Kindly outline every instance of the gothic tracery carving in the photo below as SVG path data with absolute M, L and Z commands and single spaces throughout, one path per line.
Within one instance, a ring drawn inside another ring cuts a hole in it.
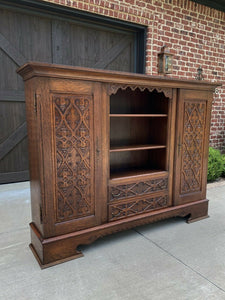
M 191 102 L 185 101 L 184 106 L 184 112 L 183 135 L 182 163 L 181 174 L 181 193 L 184 194 L 188 192 L 193 192 L 201 190 L 202 169 L 203 155 L 203 150 L 204 145 L 203 144 L 205 132 L 206 114 L 206 103 L 201 101 L 201 102 L 197 102 L 189 101 Z
M 111 186 L 109 190 L 109 194 L 110 192 L 109 198 L 111 201 L 116 200 L 127 199 L 125 198 L 134 197 L 140 195 L 145 195 L 149 193 L 160 191 L 167 190 L 168 186 L 168 179 L 167 177 L 165 178 L 161 178 L 138 182 L 121 185 Z
M 145 198 L 140 200 L 131 200 L 124 203 L 116 203 L 115 201 L 115 204 L 109 205 L 109 221 L 113 221 L 119 219 L 124 218 L 135 215 L 151 211 L 157 209 L 163 208 L 168 206 L 168 195 L 164 195 L 160 196 L 157 196 Z
M 81 95 L 53 94 L 53 105 L 55 116 L 55 132 L 56 154 L 56 208 L 57 206 L 56 220 L 60 222 L 89 215 L 93 213 L 94 206 L 91 194 L 93 175 L 91 170 L 91 166 L 92 126 L 92 106 L 93 104 L 91 96 Z

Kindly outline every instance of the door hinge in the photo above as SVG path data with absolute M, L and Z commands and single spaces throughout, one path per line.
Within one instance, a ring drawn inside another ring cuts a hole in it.
M 41 204 L 40 206 L 40 222 L 42 225 L 43 221 L 43 212 Z
M 178 157 L 180 154 L 180 150 L 181 150 L 183 145 L 182 145 L 180 136 L 179 135 L 178 148 Z
M 100 152 L 101 152 L 99 148 L 99 141 L 97 136 L 96 143 L 96 150 L 97 158 L 99 158 Z
M 38 100 L 40 96 L 39 94 L 35 93 L 34 98 L 34 110 L 35 114 L 37 114 L 37 110 Z

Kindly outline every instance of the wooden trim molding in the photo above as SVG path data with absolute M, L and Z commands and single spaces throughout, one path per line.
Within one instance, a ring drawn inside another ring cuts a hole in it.
M 166 88 L 173 88 L 175 84 L 177 88 L 189 88 L 198 90 L 202 90 L 201 89 L 214 91 L 217 86 L 223 85 L 218 82 L 212 82 L 192 80 L 182 80 L 170 78 L 163 78 L 159 76 L 155 76 L 140 74 L 116 71 L 100 70 L 83 67 L 79 67 L 60 65 L 44 63 L 32 62 L 28 62 L 28 63 L 19 68 L 17 71 L 23 78 L 25 81 L 34 77 L 49 77 L 53 78 L 74 79 L 74 78 L 86 81 L 105 82 L 112 84 L 116 79 L 117 83 L 114 85 L 117 86 L 133 86 L 135 90 L 137 86 L 143 87 L 145 88 L 149 86 L 149 81 L 151 78 L 152 86 L 158 89 L 162 89 L 162 82 L 163 84 L 163 90 L 168 92 Z
M 125 90 L 128 88 L 129 88 L 133 91 L 137 90 L 135 89 L 140 89 L 140 91 L 144 91 L 146 89 L 150 92 L 154 91 L 155 90 L 159 93 L 163 92 L 166 98 L 172 99 L 172 88 L 165 88 L 154 86 L 146 86 L 128 85 L 118 85 L 112 84 L 114 85 L 110 85 L 108 91 L 108 95 L 116 94 L 119 89 L 124 90 Z

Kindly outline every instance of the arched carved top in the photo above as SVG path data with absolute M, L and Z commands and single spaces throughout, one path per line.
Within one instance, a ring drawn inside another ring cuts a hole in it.
M 159 93 L 164 93 L 165 97 L 172 99 L 172 88 L 168 88 L 153 86 L 140 86 L 134 85 L 116 84 L 111 84 L 110 86 L 109 84 L 108 93 L 109 95 L 116 94 L 119 89 L 124 90 L 125 90 L 128 88 L 129 88 L 133 91 L 137 89 L 140 89 L 140 91 L 144 91 L 146 88 L 149 92 L 153 92 L 155 90 Z

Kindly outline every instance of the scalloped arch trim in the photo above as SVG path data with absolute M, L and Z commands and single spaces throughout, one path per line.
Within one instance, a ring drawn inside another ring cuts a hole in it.
M 108 93 L 110 95 L 115 94 L 117 93 L 119 89 L 124 90 L 125 90 L 128 88 L 129 88 L 133 91 L 136 91 L 134 90 L 138 89 L 143 92 L 146 88 L 149 92 L 153 92 L 155 90 L 159 93 L 163 93 L 166 98 L 172 99 L 172 88 L 164 88 L 153 86 L 146 86 L 128 85 L 124 85 L 114 84 L 109 86 Z

